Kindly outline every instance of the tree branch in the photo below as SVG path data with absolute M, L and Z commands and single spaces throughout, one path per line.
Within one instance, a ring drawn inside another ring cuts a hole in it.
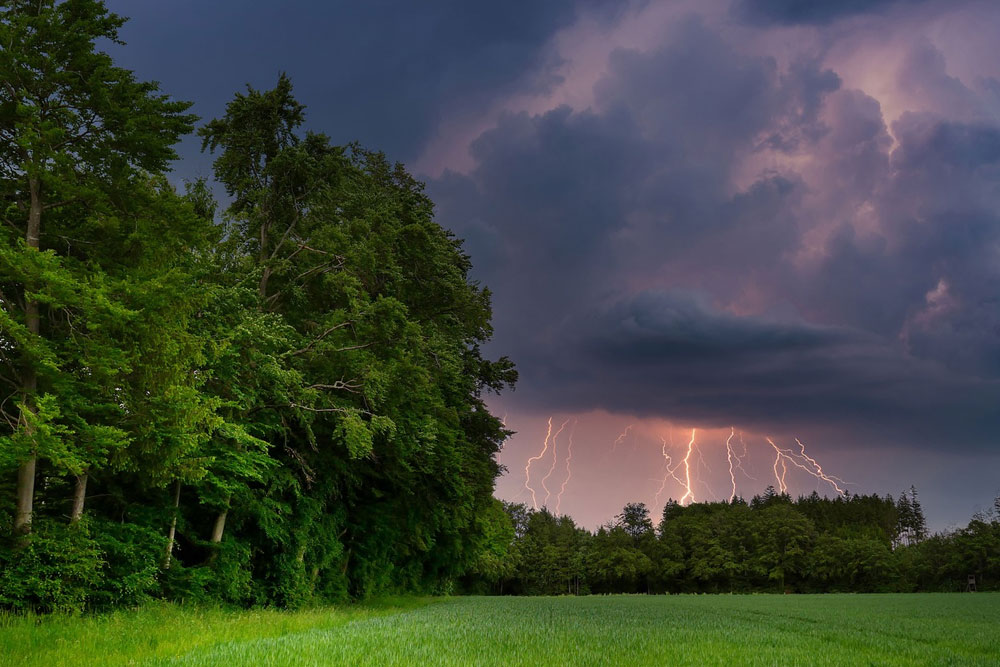
M 304 388 L 309 389 L 334 390 L 343 390 L 358 394 L 361 387 L 361 383 L 355 380 L 348 381 L 338 380 L 331 384 L 313 384 Z
M 346 321 L 344 322 L 329 328 L 311 341 L 304 347 L 298 350 L 291 352 L 283 353 L 290 356 L 296 356 L 304 353 L 310 350 L 313 346 L 319 342 L 332 332 L 353 324 L 353 321 Z

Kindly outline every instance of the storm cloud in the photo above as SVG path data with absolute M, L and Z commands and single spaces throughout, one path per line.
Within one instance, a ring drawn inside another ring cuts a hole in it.
M 518 92 L 541 93 L 560 83 L 556 67 L 562 60 L 549 42 L 553 34 L 585 16 L 602 24 L 613 24 L 631 3 L 624 1 L 555 0 L 543 2 L 520 0 L 498 3 L 473 3 L 451 0 L 417 3 L 394 0 L 360 2 L 293 0 L 279 3 L 251 0 L 206 3 L 191 1 L 137 4 L 110 0 L 109 9 L 131 18 L 121 33 L 129 47 L 116 52 L 122 63 L 157 79 L 174 97 L 196 101 L 194 111 L 208 119 L 221 114 L 232 95 L 249 83 L 261 89 L 273 86 L 280 72 L 287 72 L 295 83 L 297 97 L 307 104 L 310 122 L 340 143 L 355 141 L 380 148 L 398 160 L 415 161 L 444 118 L 480 114 L 498 99 Z M 193 140 L 186 156 L 198 158 Z M 209 161 L 200 160 L 203 175 Z M 190 160 L 180 168 L 191 172 Z
M 941 53 L 919 38 L 894 76 L 909 88 L 945 86 L 930 97 L 965 101 L 952 118 L 933 110 L 906 111 L 890 123 L 875 97 L 845 86 L 840 76 L 811 53 L 780 64 L 766 53 L 744 53 L 702 17 L 693 15 L 674 21 L 655 50 L 615 50 L 587 108 L 505 115 L 471 145 L 475 167 L 465 174 L 447 173 L 430 184 L 442 222 L 466 238 L 481 279 L 495 291 L 498 341 L 521 365 L 522 381 L 514 402 L 541 411 L 609 410 L 705 424 L 738 423 L 763 427 L 834 426 L 846 432 L 936 446 L 961 423 L 963 436 L 952 447 L 979 450 L 996 446 L 994 434 L 1000 426 L 1000 274 L 999 128 L 981 94 L 946 76 Z
M 750 437 L 801 435 L 868 491 L 891 492 L 926 483 L 937 521 L 962 521 L 997 492 L 990 468 L 1000 456 L 1000 156 L 1000 59 L 995 58 L 1000 6 L 980 0 L 861 0 L 810 2 L 779 0 L 574 1 L 485 3 L 435 2 L 127 3 L 114 0 L 110 7 L 134 18 L 125 28 L 121 63 L 180 99 L 192 99 L 200 116 L 213 118 L 245 83 L 268 88 L 283 70 L 291 75 L 312 127 L 340 142 L 358 140 L 408 164 L 427 184 L 439 222 L 465 240 L 475 278 L 492 290 L 495 336 L 487 352 L 512 357 L 521 375 L 516 391 L 496 399 L 518 434 L 506 445 L 500 461 L 518 470 L 543 440 L 549 415 L 580 420 L 578 471 L 592 485 L 564 505 L 591 526 L 608 519 L 659 463 L 658 437 L 674 428 L 740 427 Z M 607 481 L 606 446 L 633 419 L 658 448 L 636 470 Z M 210 176 L 210 161 L 189 138 L 176 177 Z M 497 493 L 509 500 L 524 490 L 523 479 L 500 479 Z M 951 466 L 956 478 L 944 481 L 938 471 Z

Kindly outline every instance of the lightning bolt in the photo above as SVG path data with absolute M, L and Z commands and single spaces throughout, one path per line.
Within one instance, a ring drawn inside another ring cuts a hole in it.
M 768 437 L 766 437 L 767 442 L 772 446 L 776 453 L 776 458 L 773 467 L 776 480 L 777 481 L 780 493 L 785 493 L 787 487 L 784 480 L 787 473 L 787 468 L 784 462 L 782 452 L 772 440 Z M 778 472 L 778 466 L 780 462 L 783 467 L 783 471 L 780 476 Z
M 752 480 L 757 481 L 755 477 L 751 476 L 745 469 L 742 464 L 742 460 L 748 456 L 748 450 L 742 431 L 740 434 L 740 440 L 743 451 L 741 456 L 735 456 L 737 468 L 741 470 L 745 476 Z
M 705 468 L 709 474 L 713 472 L 705 460 L 702 452 L 701 447 L 696 444 L 695 451 L 698 455 L 699 460 L 698 465 Z
M 547 480 L 552 476 L 557 464 L 557 439 L 564 429 L 570 420 L 566 419 L 562 424 L 555 434 L 552 437 L 552 463 L 548 472 L 541 481 L 541 484 L 546 493 L 545 498 L 543 501 L 543 506 L 546 506 L 551 493 L 546 484 Z
M 736 484 L 734 468 L 734 453 L 731 444 L 732 439 L 735 435 L 735 431 L 734 427 L 731 427 L 731 435 L 726 439 L 727 459 L 729 466 L 729 473 L 731 480 L 731 489 L 730 504 L 736 496 Z
M 616 451 L 617 447 L 624 442 L 628 435 L 629 431 L 633 428 L 634 424 L 629 424 L 626 428 L 616 439 L 613 444 L 612 453 Z
M 682 483 L 687 491 L 681 498 L 679 502 L 683 505 L 685 500 L 689 499 L 688 504 L 696 502 L 694 493 L 691 484 L 691 472 L 690 459 L 694 449 L 696 434 L 696 429 L 692 429 L 691 438 L 688 444 L 687 452 L 683 460 L 683 464 L 685 469 L 685 482 Z
M 777 456 L 774 468 L 777 477 L 777 463 L 780 458 L 783 467 L 783 471 L 780 481 L 783 491 L 788 487 L 783 483 L 787 472 L 787 463 L 791 463 L 816 479 L 827 482 L 836 490 L 838 494 L 843 495 L 845 491 L 836 483 L 848 484 L 841 479 L 826 475 L 818 462 L 806 453 L 804 445 L 796 438 L 796 442 L 800 448 L 800 453 L 796 453 L 789 449 L 780 448 L 768 437 L 767 440 L 775 450 Z M 806 467 L 799 459 L 807 461 L 812 467 Z
M 716 495 L 713 489 L 704 478 L 700 475 L 700 468 L 702 467 L 710 474 L 713 472 L 705 460 L 703 454 L 702 449 L 696 442 L 695 451 L 698 455 L 698 466 L 696 466 L 696 473 L 698 473 L 698 481 L 707 491 L 709 497 L 715 497 Z
M 571 469 L 571 465 L 573 441 L 573 437 L 577 422 L 575 419 L 570 431 L 568 444 L 567 455 L 565 462 L 566 477 L 562 483 L 559 492 L 556 497 L 556 516 L 560 515 L 561 498 L 572 476 Z
M 534 509 L 539 509 L 536 489 L 532 486 L 530 474 L 533 463 L 549 456 L 550 445 L 552 450 L 549 469 L 540 482 L 545 495 L 541 506 L 545 507 L 551 498 L 555 496 L 555 515 L 560 516 L 562 498 L 572 478 L 573 443 L 577 421 L 569 417 L 553 430 L 553 416 L 547 419 L 547 430 L 541 450 L 526 462 L 524 490 L 530 493 Z M 663 475 L 654 499 L 654 506 L 658 506 L 669 480 L 673 478 L 684 491 L 679 503 L 686 506 L 697 502 L 695 484 L 699 483 L 707 489 L 710 497 L 717 496 L 700 473 L 702 466 L 708 473 L 712 472 L 697 441 L 697 429 L 693 427 L 683 458 L 676 463 L 668 450 L 668 440 L 660 436 L 663 462 Z M 807 452 L 803 441 L 794 438 L 798 451 L 778 446 L 771 437 L 764 437 L 776 455 L 772 467 L 777 491 L 782 494 L 788 493 L 787 475 L 792 465 L 816 479 L 827 483 L 840 495 L 847 493 L 842 486 L 850 484 L 840 478 L 825 472 L 821 464 Z M 749 454 L 743 431 L 737 434 L 732 425 L 725 444 L 730 483 L 729 502 L 733 502 L 737 495 L 736 470 L 740 470 L 748 479 L 755 480 L 743 465 Z M 572 421 L 565 459 L 565 476 L 556 493 L 547 485 L 558 465 L 558 439 Z M 617 437 L 608 456 L 627 440 L 635 424 L 629 424 Z M 742 451 L 739 453 L 734 441 L 738 434 Z M 501 421 L 506 425 L 506 413 Z
M 525 473 L 526 477 L 524 486 L 531 494 L 533 507 L 537 512 L 538 508 L 536 494 L 535 490 L 530 485 L 530 468 L 532 463 L 543 458 L 548 449 L 550 439 L 552 430 L 552 417 L 548 417 L 548 428 L 542 449 L 537 456 L 529 458 L 525 468 Z
M 842 496 L 844 495 L 844 490 L 840 488 L 836 482 L 839 482 L 846 485 L 848 483 L 838 477 L 825 475 L 819 463 L 805 452 L 805 447 L 798 438 L 794 439 L 799 446 L 801 451 L 801 456 L 808 461 L 815 469 L 815 476 L 827 482 Z
M 661 437 L 661 455 L 663 456 L 665 464 L 665 471 L 659 488 L 655 495 L 654 502 L 654 507 L 659 507 L 659 499 L 666 485 L 668 477 L 671 477 L 684 487 L 684 483 L 676 474 L 676 470 L 683 464 L 679 463 L 672 467 L 672 458 L 667 452 L 667 440 Z

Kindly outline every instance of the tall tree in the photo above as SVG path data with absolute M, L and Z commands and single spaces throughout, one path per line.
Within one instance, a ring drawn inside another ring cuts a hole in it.
M 290 81 L 282 75 L 273 90 L 241 92 L 227 107 L 226 114 L 201 128 L 205 149 L 214 151 L 217 176 L 233 199 L 225 214 L 234 250 L 233 290 L 254 281 L 258 315 L 247 318 L 260 342 L 253 372 L 224 386 L 245 388 L 242 422 L 247 433 L 269 443 L 274 465 L 261 491 L 265 499 L 250 498 L 239 508 L 218 495 L 210 503 L 264 529 L 281 546 L 266 557 L 280 560 L 278 589 L 294 601 L 340 577 L 359 596 L 388 585 L 423 586 L 455 576 L 479 560 L 482 527 L 477 512 L 490 512 L 492 484 L 500 469 L 494 458 L 507 431 L 485 408 L 481 394 L 509 384 L 516 376 L 508 360 L 484 361 L 477 346 L 489 337 L 489 293 L 468 280 L 470 264 L 459 243 L 433 221 L 433 207 L 417 181 L 378 152 L 331 146 L 325 135 L 299 131 L 305 109 L 293 98 Z M 282 507 L 279 519 L 270 508 Z M 314 529 L 326 520 L 329 529 Z
M 104 304 L 88 278 L 72 273 L 59 258 L 78 252 L 85 239 L 74 238 L 72 218 L 86 217 L 90 212 L 116 203 L 142 170 L 159 171 L 175 156 L 171 146 L 192 127 L 193 117 L 184 113 L 190 105 L 161 96 L 155 83 L 137 82 L 130 71 L 115 66 L 109 56 L 96 48 L 98 40 L 118 41 L 118 31 L 124 20 L 108 11 L 100 0 L 13 0 L 0 8 L 0 160 L 5 222 L 24 239 L 17 245 L 9 245 L 3 260 L 7 279 L 3 296 L 3 336 L 13 353 L 5 355 L 5 380 L 18 397 L 18 414 L 8 414 L 9 442 L 17 452 L 18 464 L 14 532 L 28 532 L 33 514 L 35 471 L 39 455 L 65 447 L 67 429 L 54 426 L 70 402 L 46 402 L 45 395 L 55 390 L 57 370 L 68 365 L 52 347 L 53 337 L 46 321 L 62 305 L 87 293 L 94 308 Z M 77 473 L 78 499 L 87 480 L 85 464 L 63 457 Z M 50 215 L 67 219 L 65 228 L 47 224 Z M 115 435 L 91 433 L 97 440 Z
M 911 484 L 910 491 L 911 525 L 912 540 L 919 542 L 926 538 L 927 534 L 926 521 L 917 493 L 915 486 Z

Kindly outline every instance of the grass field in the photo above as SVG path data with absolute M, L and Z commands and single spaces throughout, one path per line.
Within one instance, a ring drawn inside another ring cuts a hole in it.
M 956 594 L 780 596 L 628 596 L 567 598 L 451 598 L 439 600 L 400 600 L 375 605 L 292 613 L 195 611 L 166 606 L 96 618 L 48 619 L 35 626 L 19 619 L 7 619 L 0 628 L 0 662 L 19 665 L 96 664 L 263 665 L 469 665 L 697 665 L 770 664 L 793 665 L 910 664 L 1000 665 L 1000 594 Z

